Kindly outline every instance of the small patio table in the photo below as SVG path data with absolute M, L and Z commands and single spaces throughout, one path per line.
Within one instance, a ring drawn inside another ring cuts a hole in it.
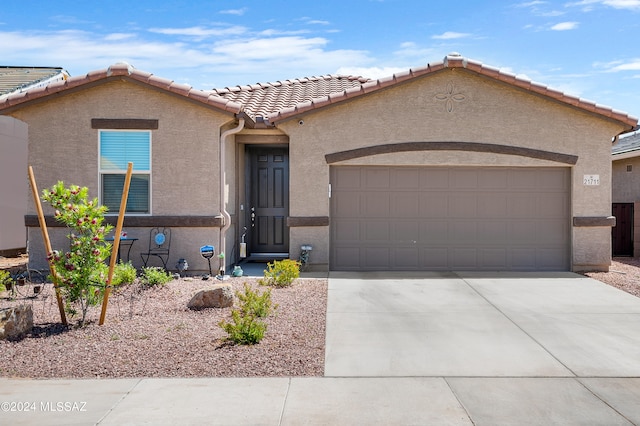
M 127 237 L 123 238 L 120 238 L 120 241 L 118 249 L 117 260 L 121 262 L 121 250 L 123 246 L 127 248 L 127 255 L 126 262 L 129 262 L 131 249 L 134 243 L 134 242 L 138 240 L 138 238 L 132 238 Z M 115 241 L 113 237 L 109 237 L 111 238 L 105 238 L 105 242 L 106 241 L 113 243 Z

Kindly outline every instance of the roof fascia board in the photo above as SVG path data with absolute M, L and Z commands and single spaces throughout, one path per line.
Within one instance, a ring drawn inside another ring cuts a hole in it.
M 615 161 L 627 159 L 638 157 L 640 157 L 640 148 L 631 151 L 627 151 L 619 153 L 612 154 L 612 161 Z

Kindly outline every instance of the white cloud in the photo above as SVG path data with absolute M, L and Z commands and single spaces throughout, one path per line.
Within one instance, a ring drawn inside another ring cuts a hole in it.
M 424 61 L 426 65 L 427 59 L 433 57 L 436 51 L 433 47 L 422 47 L 414 42 L 404 42 L 400 44 L 400 48 L 394 51 L 393 53 L 395 57 L 404 58 L 409 61 L 414 62 L 413 59 L 417 61 Z
M 567 12 L 556 10 L 552 10 L 548 12 L 537 12 L 537 15 L 544 17 L 555 17 L 564 15 Z
M 218 13 L 222 14 L 225 14 L 241 16 L 244 15 L 248 8 L 244 7 L 243 8 L 237 9 L 235 9 L 223 10 Z
M 447 31 L 442 34 L 438 35 L 434 35 L 431 37 L 432 39 L 445 40 L 454 39 L 465 38 L 470 36 L 471 35 L 467 33 L 463 33 Z
M 109 41 L 118 41 L 128 39 L 135 37 L 135 35 L 130 33 L 112 33 L 104 37 L 104 40 Z
M 640 0 L 605 0 L 601 2 L 605 5 L 613 7 L 619 9 L 629 9 L 636 10 L 640 9 Z
M 258 35 L 261 36 L 267 37 L 287 35 L 298 35 L 307 34 L 311 32 L 308 30 L 295 30 L 285 31 L 273 29 L 267 29 L 259 32 Z
M 548 2 L 544 1 L 532 1 L 514 5 L 514 7 L 521 8 L 525 8 L 530 9 L 531 13 L 536 16 L 549 17 L 555 17 L 560 16 L 565 14 L 565 12 L 560 10 L 542 10 L 547 8 Z
M 341 75 L 345 75 L 360 76 L 373 79 L 378 79 L 391 76 L 400 72 L 406 72 L 408 68 L 392 67 L 339 67 L 336 73 Z
M 551 30 L 558 31 L 562 31 L 573 30 L 577 28 L 579 24 L 578 22 L 563 22 L 554 25 L 550 27 Z
M 640 0 L 584 0 L 576 2 L 568 3 L 567 6 L 577 6 L 582 7 L 584 11 L 589 11 L 593 10 L 594 6 L 601 5 L 611 7 L 618 9 L 640 10 Z
M 520 7 L 527 8 L 544 4 L 548 3 L 545 1 L 531 1 L 529 2 L 519 3 L 514 6 L 516 7 Z
M 95 22 L 87 20 L 80 19 L 74 16 L 62 15 L 56 15 L 50 17 L 50 20 L 57 23 L 62 24 L 72 24 L 76 25 L 83 24 L 91 24 Z
M 321 20 L 309 20 L 305 23 L 313 25 L 329 25 L 330 23 L 329 21 Z
M 627 62 L 618 61 L 608 64 L 608 66 L 604 65 L 608 72 L 631 71 L 640 71 L 640 58 L 636 58 L 631 60 Z
M 319 37 L 290 36 L 270 37 L 223 38 L 213 43 L 193 43 L 144 39 L 146 33 L 123 35 L 97 35 L 88 31 L 57 31 L 0 32 L 0 55 L 6 63 L 33 66 L 60 66 L 68 70 L 71 75 L 83 75 L 90 71 L 106 68 L 115 63 L 124 61 L 141 70 L 203 89 L 239 84 L 245 84 L 331 73 L 341 66 L 367 66 L 374 61 L 365 50 L 328 49 L 329 40 Z M 199 34 L 198 30 L 191 33 Z
M 150 32 L 159 34 L 170 35 L 187 36 L 201 38 L 236 35 L 241 35 L 247 31 L 246 27 L 239 26 L 235 26 L 224 28 L 207 28 L 199 26 L 194 27 L 178 28 L 151 28 L 147 30 Z

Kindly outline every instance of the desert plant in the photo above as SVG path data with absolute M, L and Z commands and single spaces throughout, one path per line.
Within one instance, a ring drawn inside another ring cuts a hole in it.
M 259 282 L 263 285 L 278 287 L 286 287 L 292 284 L 295 279 L 299 277 L 300 271 L 300 262 L 290 259 L 286 259 L 279 261 L 274 261 L 267 264 L 267 268 L 264 272 L 264 277 Z
M 244 315 L 238 310 L 232 310 L 232 323 L 228 323 L 223 320 L 219 324 L 228 335 L 229 340 L 237 344 L 256 344 L 260 342 L 264 336 L 267 327 L 265 323 L 252 315 Z
M 5 270 L 0 270 L 0 291 L 5 291 L 6 289 L 5 283 L 6 284 L 7 284 L 11 282 L 11 276 L 9 272 Z
M 246 282 L 244 285 L 244 293 L 237 291 L 236 294 L 240 302 L 239 308 L 231 311 L 232 322 L 220 321 L 219 325 L 228 335 L 228 340 L 238 344 L 255 344 L 260 342 L 264 336 L 267 326 L 260 318 L 266 318 L 278 306 L 272 306 L 271 295 L 270 289 L 260 294 L 253 290 Z
M 135 280 L 137 276 L 137 272 L 134 266 L 130 262 L 124 263 L 119 261 L 115 266 L 111 284 L 115 286 L 123 284 L 132 284 Z
M 67 188 L 60 180 L 56 185 L 43 191 L 42 199 L 50 204 L 55 210 L 54 216 L 57 221 L 67 226 L 70 231 L 68 235 L 70 250 L 66 252 L 55 250 L 49 253 L 47 257 L 49 262 L 55 266 L 56 272 L 56 280 L 63 293 L 68 312 L 73 315 L 77 312 L 73 305 L 79 305 L 82 316 L 79 321 L 80 326 L 84 325 L 88 308 L 97 304 L 101 301 L 105 286 L 108 269 L 104 262 L 110 254 L 111 245 L 104 240 L 105 235 L 113 228 L 109 225 L 103 225 L 104 218 L 107 208 L 99 204 L 97 197 L 89 201 L 88 194 L 88 188 L 72 185 Z
M 246 282 L 244 285 L 244 292 L 236 291 L 236 296 L 240 302 L 240 306 L 239 308 L 242 313 L 246 315 L 254 315 L 259 318 L 265 318 L 271 314 L 272 310 L 277 309 L 278 305 L 272 305 L 271 296 L 271 290 L 268 289 L 260 294 L 252 289 Z
M 158 285 L 162 286 L 169 282 L 173 279 L 173 276 L 166 271 L 160 267 L 142 267 L 142 276 L 141 278 L 143 283 L 148 286 L 154 286 Z

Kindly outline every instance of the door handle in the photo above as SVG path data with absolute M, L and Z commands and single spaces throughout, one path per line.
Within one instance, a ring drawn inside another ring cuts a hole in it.
M 251 226 L 252 228 L 255 227 L 255 219 L 256 215 L 255 213 L 255 209 L 253 206 L 251 209 Z

